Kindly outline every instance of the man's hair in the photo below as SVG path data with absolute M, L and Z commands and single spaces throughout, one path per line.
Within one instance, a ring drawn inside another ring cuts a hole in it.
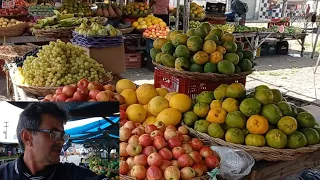
M 38 129 L 42 123 L 43 119 L 43 115 L 48 115 L 55 118 L 60 121 L 64 124 L 66 123 L 68 117 L 66 111 L 59 107 L 57 104 L 53 103 L 31 103 L 26 107 L 20 115 L 19 120 L 16 131 L 18 140 L 20 146 L 22 151 L 26 150 L 25 149 L 23 141 L 21 139 L 20 134 L 22 129 Z

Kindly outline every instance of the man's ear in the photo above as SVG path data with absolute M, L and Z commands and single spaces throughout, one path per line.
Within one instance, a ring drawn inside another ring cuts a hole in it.
M 25 147 L 28 146 L 32 146 L 32 142 L 33 138 L 32 136 L 32 132 L 31 132 L 27 130 L 23 129 L 20 134 L 21 139 L 25 146 Z

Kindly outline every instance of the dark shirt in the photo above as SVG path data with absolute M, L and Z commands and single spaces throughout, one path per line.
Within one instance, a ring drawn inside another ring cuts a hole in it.
M 25 164 L 23 160 L 23 154 L 21 154 L 17 160 L 8 163 L 0 166 L 0 180 L 56 180 L 107 180 L 106 176 L 99 176 L 87 169 L 77 166 L 72 163 L 61 163 L 54 165 L 47 166 L 45 169 L 39 172 L 35 175 L 31 175 L 30 171 Z

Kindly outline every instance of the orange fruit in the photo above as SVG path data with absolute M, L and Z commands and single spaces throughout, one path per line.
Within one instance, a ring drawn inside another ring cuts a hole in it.
M 248 130 L 251 134 L 264 134 L 268 131 L 269 127 L 268 121 L 265 117 L 258 115 L 252 115 L 247 121 L 246 126 Z
M 216 50 L 222 53 L 223 54 L 227 53 L 226 52 L 226 49 L 222 46 L 218 46 Z
M 212 63 L 217 64 L 219 63 L 219 62 L 223 60 L 223 54 L 221 52 L 217 51 L 216 51 L 214 52 L 210 55 L 209 61 Z

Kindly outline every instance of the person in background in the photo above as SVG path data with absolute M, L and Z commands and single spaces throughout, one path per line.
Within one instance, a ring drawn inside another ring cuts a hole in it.
M 153 5 L 154 11 L 154 16 L 155 16 L 162 19 L 167 25 L 168 27 L 169 25 L 169 0 L 151 0 L 150 3 L 150 7 L 152 7 Z
M 63 155 L 64 153 L 64 155 L 61 161 L 64 161 L 62 160 L 66 159 L 66 161 L 68 161 L 67 156 L 68 158 L 67 150 L 64 150 Z
M 24 110 L 20 115 L 16 131 L 19 144 L 23 153 L 14 161 L 12 161 L 0 167 L 0 180 L 30 180 L 34 179 L 41 180 L 106 180 L 108 179 L 104 176 L 97 175 L 90 170 L 77 166 L 72 163 L 60 163 L 60 153 L 64 143 L 68 141 L 69 135 L 64 132 L 64 125 L 67 120 L 67 115 L 65 111 L 57 106 L 55 103 L 32 103 L 26 108 Z

